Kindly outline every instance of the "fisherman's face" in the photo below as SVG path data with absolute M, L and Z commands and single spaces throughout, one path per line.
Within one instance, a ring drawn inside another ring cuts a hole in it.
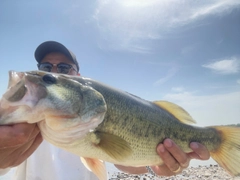
M 64 63 L 72 66 L 74 68 L 71 68 L 67 74 L 70 75 L 81 75 L 77 72 L 77 68 L 75 64 L 73 64 L 71 60 L 63 54 L 61 53 L 55 52 L 53 52 L 48 54 L 42 59 L 41 63 L 48 63 L 53 64 L 53 66 L 51 70 L 51 72 L 57 73 L 61 73 L 57 71 L 57 64 Z

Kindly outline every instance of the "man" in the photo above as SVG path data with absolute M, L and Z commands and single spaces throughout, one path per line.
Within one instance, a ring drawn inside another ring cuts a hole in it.
M 92 180 L 97 178 L 84 167 L 77 156 L 69 153 L 54 146 L 45 141 L 42 142 L 42 138 L 38 128 L 35 124 L 19 124 L 8 126 L 0 126 L 0 174 L 6 172 L 9 168 L 17 166 L 14 180 L 32 180 L 39 179 L 46 180 L 50 179 L 63 180 L 68 179 L 75 180 L 73 179 Z M 172 141 L 170 139 L 166 139 L 163 143 L 158 145 L 157 150 L 158 154 L 163 159 L 164 164 L 160 166 L 154 166 L 149 170 L 153 174 L 167 176 L 179 174 L 184 168 L 188 167 L 190 159 L 199 159 L 204 160 L 210 158 L 209 153 L 205 147 L 198 143 L 191 143 L 190 146 L 194 152 L 186 154 Z M 72 75 L 80 75 L 79 70 L 79 65 L 74 54 L 60 43 L 52 41 L 47 41 L 38 46 L 35 52 L 35 57 L 38 63 L 38 69 L 40 70 L 52 72 L 61 73 Z M 146 173 L 147 171 L 146 167 L 126 167 L 118 165 L 114 165 L 119 169 L 125 172 L 133 174 L 139 174 Z

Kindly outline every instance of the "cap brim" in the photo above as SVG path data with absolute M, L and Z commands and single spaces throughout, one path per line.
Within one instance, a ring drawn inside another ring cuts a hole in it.
M 36 60 L 37 60 L 38 63 L 44 58 L 46 54 L 53 52 L 60 52 L 64 54 L 65 55 L 70 58 L 70 60 L 74 61 L 72 57 L 72 56 L 67 48 L 63 45 L 57 42 L 53 41 L 48 41 L 46 42 L 45 42 L 39 45 L 36 50 L 34 55 Z

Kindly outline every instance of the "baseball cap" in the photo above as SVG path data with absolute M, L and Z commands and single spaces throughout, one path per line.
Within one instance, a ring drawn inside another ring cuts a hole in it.
M 46 41 L 39 45 L 36 49 L 34 55 L 37 62 L 40 63 L 45 56 L 46 55 L 49 53 L 54 52 L 58 52 L 62 53 L 67 57 L 77 66 L 77 70 L 79 71 L 79 65 L 75 55 L 68 49 L 63 45 L 62 44 L 55 41 Z

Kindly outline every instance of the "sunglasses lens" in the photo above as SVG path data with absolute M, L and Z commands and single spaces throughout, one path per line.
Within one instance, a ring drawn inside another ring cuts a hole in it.
M 39 70 L 49 72 L 51 72 L 51 70 L 53 66 L 54 65 L 52 65 L 48 63 L 41 63 L 43 64 L 39 64 Z
M 68 64 L 61 63 L 57 65 L 57 69 L 58 73 L 67 74 L 68 74 L 70 70 L 72 67 L 72 66 Z

